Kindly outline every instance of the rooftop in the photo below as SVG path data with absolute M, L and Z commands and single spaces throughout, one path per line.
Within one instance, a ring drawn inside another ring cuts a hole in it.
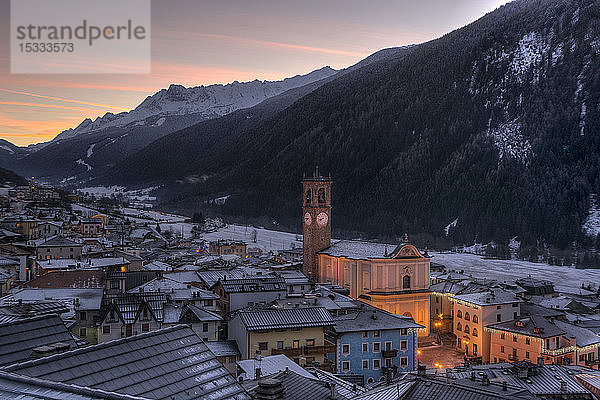
M 0 360 L 0 365 L 6 365 L 26 360 L 32 356 L 33 349 L 41 346 L 59 343 L 64 343 L 69 345 L 71 349 L 76 348 L 76 344 L 63 322 L 57 315 L 42 316 L 18 320 L 6 323 L 0 324 Z
M 255 369 L 260 367 L 261 371 L 261 376 L 263 377 L 284 371 L 287 369 L 305 377 L 314 379 L 314 376 L 283 354 L 276 355 L 272 355 L 261 358 L 259 363 L 256 359 L 241 360 L 236 363 L 243 372 L 240 375 L 246 380 L 252 380 L 256 379 L 255 373 Z
M 178 326 L 116 340 L 10 366 L 8 370 L 15 373 L 54 381 L 83 386 L 152 399 L 228 399 L 245 400 L 250 398 L 236 381 L 188 326 Z
M 343 240 L 335 243 L 326 249 L 318 253 L 338 257 L 343 257 L 351 259 L 359 259 L 364 260 L 373 259 L 396 258 L 422 258 L 426 257 L 419 252 L 415 247 L 406 243 L 398 244 L 388 244 L 368 242 L 358 241 L 349 241 Z
M 339 333 L 350 332 L 360 332 L 368 330 L 391 330 L 415 328 L 425 328 L 415 322 L 412 318 L 390 314 L 390 313 L 380 310 L 363 310 L 342 315 L 335 318 L 335 331 Z
M 530 316 L 530 317 L 489 325 L 487 328 L 493 329 L 535 337 L 546 338 L 561 335 L 566 333 L 566 331 L 562 329 L 555 324 L 539 316 Z
M 318 307 L 314 308 L 300 308 L 284 309 L 262 308 L 250 308 L 242 309 L 237 312 L 242 322 L 249 331 L 276 329 L 297 328 L 307 327 L 330 326 L 335 324 L 329 312 L 324 307 Z
M 38 288 L 102 288 L 104 287 L 102 270 L 77 270 L 75 271 L 63 271 L 51 272 L 40 276 L 21 285 L 21 287 Z
M 487 291 L 467 294 L 465 294 L 452 296 L 453 299 L 470 303 L 482 306 L 496 305 L 514 303 L 520 303 L 522 302 L 513 292 L 500 289 L 491 289 Z

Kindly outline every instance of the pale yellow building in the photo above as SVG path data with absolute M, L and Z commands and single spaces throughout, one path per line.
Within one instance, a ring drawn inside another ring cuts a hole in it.
M 228 323 L 229 338 L 236 341 L 242 359 L 252 359 L 258 355 L 263 356 L 278 354 L 283 354 L 302 366 L 316 362 L 323 366 L 332 363 L 326 359 L 325 354 L 335 352 L 335 344 L 325 341 L 325 332 L 327 328 L 334 325 L 334 321 L 328 311 L 322 307 L 284 309 L 265 307 L 252 307 L 238 310 Z
M 490 363 L 490 331 L 483 328 L 504 321 L 510 321 L 520 317 L 520 301 L 513 292 L 497 289 L 490 289 L 489 291 L 453 296 L 454 307 L 453 332 L 457 339 L 456 347 L 465 352 L 466 357 L 476 362 Z

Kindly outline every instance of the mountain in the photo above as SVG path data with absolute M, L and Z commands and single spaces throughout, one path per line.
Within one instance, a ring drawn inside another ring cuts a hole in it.
M 6 184 L 10 184 L 18 186 L 23 186 L 28 185 L 28 181 L 24 178 L 20 176 L 12 171 L 4 169 L 5 168 L 0 168 L 0 184 L 4 185 Z
M 334 226 L 341 230 L 396 236 L 408 232 L 448 238 L 457 243 L 486 242 L 492 240 L 502 246 L 515 236 L 524 248 L 585 246 L 590 240 L 581 229 L 593 210 L 590 200 L 600 191 L 600 68 L 600 3 L 592 0 L 515 0 L 469 25 L 414 48 L 403 57 L 386 58 L 333 79 L 270 117 L 244 128 L 200 124 L 164 138 L 124 161 L 109 172 L 107 178 L 127 180 L 130 184 L 159 182 L 165 185 L 161 198 L 173 208 L 190 209 L 214 197 L 229 196 L 219 212 L 251 218 L 265 217 L 300 229 L 300 203 L 299 182 L 304 172 L 309 173 L 316 165 L 333 175 Z M 218 141 L 193 142 L 195 128 Z
M 28 175 L 34 175 L 54 183 L 84 183 L 155 140 L 165 135 L 202 121 L 222 116 L 237 110 L 250 107 L 290 90 L 317 82 L 334 75 L 337 71 L 329 67 L 324 67 L 305 75 L 299 75 L 279 81 L 256 81 L 241 83 L 237 81 L 226 85 L 215 85 L 186 88 L 180 85 L 173 85 L 148 97 L 132 111 L 116 114 L 108 113 L 93 120 L 87 118 L 76 127 L 62 132 L 49 142 L 27 148 L 18 148 L 11 144 L 5 145 L 14 152 L 8 154 L 4 158 L 0 146 L 0 163 Z

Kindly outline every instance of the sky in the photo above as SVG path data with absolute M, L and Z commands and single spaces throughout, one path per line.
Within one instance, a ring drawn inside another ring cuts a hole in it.
M 148 96 L 173 83 L 192 86 L 255 80 L 277 80 L 311 71 L 328 65 L 336 69 L 348 67 L 382 48 L 426 42 L 469 23 L 507 2 L 503 0 L 215 0 L 151 0 L 151 74 L 10 74 L 10 0 L 0 0 L 0 137 L 18 145 L 26 145 L 50 140 L 63 130 L 77 126 L 84 118 L 95 118 L 107 112 L 116 113 L 133 109 Z

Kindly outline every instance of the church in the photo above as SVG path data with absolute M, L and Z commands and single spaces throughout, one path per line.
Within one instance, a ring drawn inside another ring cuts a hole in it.
M 430 257 L 408 242 L 406 234 L 402 243 L 396 245 L 364 242 L 360 241 L 339 241 L 332 243 L 331 238 L 332 215 L 331 194 L 332 178 L 320 176 L 317 170 L 312 177 L 305 177 L 302 182 L 303 186 L 303 271 L 314 282 L 328 283 L 349 289 L 350 296 L 392 313 L 411 317 L 426 328 L 420 335 L 428 335 L 430 323 Z

